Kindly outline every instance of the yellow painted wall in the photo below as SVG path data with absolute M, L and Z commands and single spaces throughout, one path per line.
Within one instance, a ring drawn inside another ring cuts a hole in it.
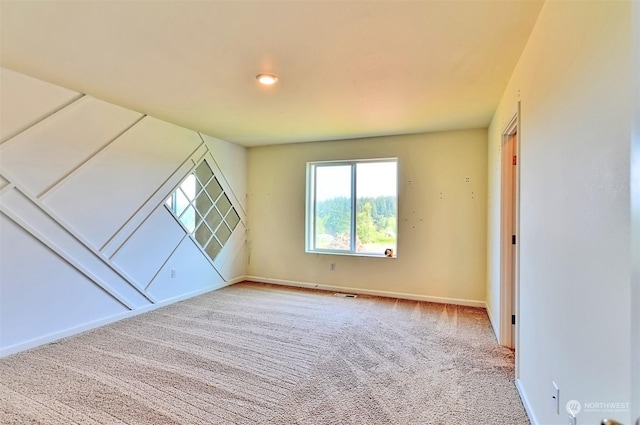
M 551 0 L 546 2 L 489 128 L 488 158 L 489 200 L 488 282 L 487 301 L 494 325 L 499 322 L 499 246 L 500 134 L 521 102 L 520 151 L 520 279 L 519 344 L 516 348 L 518 371 L 517 382 L 534 423 L 549 425 L 567 423 L 566 402 L 573 399 L 583 404 L 577 423 L 599 423 L 605 416 L 630 424 L 629 411 L 594 410 L 592 403 L 630 403 L 630 297 L 631 279 L 630 198 L 631 48 L 631 3 L 627 1 L 564 2 Z M 560 388 L 560 414 L 554 411 L 551 401 L 552 380 Z
M 487 129 L 374 138 L 344 141 L 309 143 L 250 148 L 248 153 L 249 219 L 249 276 L 277 281 L 334 286 L 424 297 L 477 301 L 480 305 L 484 305 L 486 266 L 486 209 Z M 314 254 L 305 253 L 305 189 L 306 163 L 310 161 L 377 158 L 398 157 L 399 213 L 398 258 L 394 259 Z M 330 263 L 336 263 L 335 271 L 330 270 Z

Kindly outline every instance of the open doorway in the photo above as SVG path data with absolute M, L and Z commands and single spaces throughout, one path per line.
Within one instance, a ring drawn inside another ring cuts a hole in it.
M 519 106 L 518 111 L 504 129 L 502 134 L 501 159 L 501 258 L 500 280 L 501 314 L 500 344 L 510 348 L 517 349 L 519 320 L 518 316 L 519 304 L 518 281 L 519 273 L 518 250 L 519 240 L 519 164 L 521 159 L 519 155 Z M 516 376 L 518 370 L 516 357 Z

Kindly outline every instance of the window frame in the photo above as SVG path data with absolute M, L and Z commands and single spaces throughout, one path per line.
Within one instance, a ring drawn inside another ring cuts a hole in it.
M 395 162 L 396 166 L 396 201 L 395 206 L 396 228 L 396 234 L 395 249 L 391 258 L 397 258 L 398 234 L 399 221 L 398 218 L 399 201 L 398 186 L 398 164 L 399 162 L 397 157 L 387 157 L 385 158 L 380 158 L 345 160 L 335 160 L 311 161 L 306 163 L 306 177 L 305 220 L 305 253 L 322 254 L 389 258 L 384 253 L 366 252 L 357 252 L 357 203 L 358 199 L 357 192 L 357 164 L 370 163 L 382 163 Z M 317 190 L 317 168 L 325 166 L 351 166 L 351 188 L 350 249 L 346 250 L 314 248 L 316 235 L 315 226 L 317 203 L 315 197 Z

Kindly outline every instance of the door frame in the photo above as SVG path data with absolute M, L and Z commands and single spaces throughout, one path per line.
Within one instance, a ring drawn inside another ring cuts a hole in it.
M 500 302 L 501 320 L 500 333 L 500 344 L 516 350 L 516 378 L 518 378 L 519 372 L 518 358 L 520 310 L 519 287 L 520 203 L 520 142 L 521 138 L 520 113 L 520 103 L 518 102 L 516 111 L 503 130 L 501 136 L 501 189 L 500 230 Z M 512 336 L 512 315 L 517 315 Z M 515 248 L 512 243 L 512 237 L 515 233 L 516 241 Z M 515 167 L 513 161 L 514 155 L 517 159 Z M 515 134 L 515 143 L 511 142 Z

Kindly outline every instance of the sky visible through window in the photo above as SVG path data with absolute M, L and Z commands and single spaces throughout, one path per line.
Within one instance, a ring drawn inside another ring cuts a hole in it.
M 382 162 L 360 163 L 356 164 L 357 170 L 357 194 L 358 198 L 367 197 L 392 196 L 397 196 L 397 164 L 394 160 L 393 162 Z M 317 185 L 316 190 L 316 201 L 322 201 L 342 197 L 347 198 L 351 197 L 350 191 L 351 191 L 350 183 L 351 169 L 349 165 L 333 165 L 331 166 L 318 166 L 317 171 L 318 181 L 323 182 Z

